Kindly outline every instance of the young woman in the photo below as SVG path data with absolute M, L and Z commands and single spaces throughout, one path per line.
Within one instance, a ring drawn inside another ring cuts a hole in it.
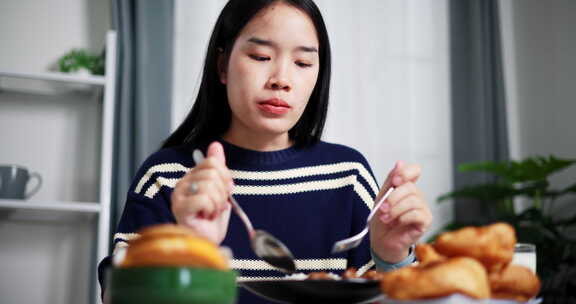
M 349 267 L 357 267 L 362 273 L 374 265 L 383 271 L 412 263 L 411 247 L 429 227 L 432 217 L 422 193 L 414 184 L 420 176 L 420 166 L 398 162 L 379 189 L 368 164 L 360 153 L 349 147 L 320 141 L 327 113 L 331 61 L 329 40 L 321 14 L 312 0 L 230 0 L 220 14 L 209 43 L 200 90 L 192 110 L 181 125 L 141 167 L 128 194 L 125 209 L 114 240 L 116 247 L 123 246 L 143 227 L 154 224 L 170 222 L 188 226 L 217 243 L 230 247 L 234 253 L 233 268 L 239 270 L 243 278 L 258 277 L 280 277 L 284 275 L 254 256 L 244 227 L 236 216 L 231 216 L 228 195 L 233 194 L 251 219 L 255 227 L 268 231 L 287 245 L 295 256 L 298 272 L 323 271 L 340 272 Z M 370 235 L 360 246 L 347 252 L 331 255 L 331 248 L 335 242 L 361 231 L 375 200 L 391 187 L 396 187 L 372 221 Z M 201 149 L 208 156 L 202 163 L 193 163 L 192 154 L 194 149 Z M 258 303 L 262 301 L 241 290 L 239 303 Z

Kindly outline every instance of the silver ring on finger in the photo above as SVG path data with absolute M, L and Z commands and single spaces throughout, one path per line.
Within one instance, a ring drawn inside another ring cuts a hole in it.
M 192 182 L 189 187 L 189 190 L 191 194 L 197 194 L 199 191 L 199 187 L 198 183 L 194 182 Z

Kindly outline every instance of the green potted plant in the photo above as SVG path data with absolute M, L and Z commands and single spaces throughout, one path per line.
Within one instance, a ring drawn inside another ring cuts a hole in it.
M 490 221 L 506 221 L 515 227 L 517 234 L 518 242 L 531 243 L 537 245 L 537 267 L 539 276 L 544 280 L 557 273 L 562 264 L 576 262 L 576 239 L 567 234 L 567 230 L 576 224 L 576 215 L 573 214 L 567 217 L 559 217 L 556 208 L 558 199 L 576 193 L 576 183 L 562 189 L 552 189 L 549 180 L 550 176 L 575 164 L 576 160 L 558 158 L 553 156 L 545 157 L 537 156 L 518 161 L 488 162 L 481 162 L 461 164 L 458 168 L 460 172 L 483 172 L 497 176 L 497 181 L 467 186 L 440 196 L 437 201 L 441 202 L 456 198 L 466 198 L 462 202 L 473 200 L 487 204 L 492 212 Z M 528 205 L 525 209 L 517 211 L 514 207 L 514 202 L 517 198 Z M 448 230 L 471 224 L 454 222 L 447 226 Z
M 58 59 L 58 70 L 65 73 L 82 73 L 96 75 L 104 75 L 105 69 L 105 61 L 104 54 L 100 55 L 96 55 L 92 54 L 85 50 L 81 49 L 73 49 Z

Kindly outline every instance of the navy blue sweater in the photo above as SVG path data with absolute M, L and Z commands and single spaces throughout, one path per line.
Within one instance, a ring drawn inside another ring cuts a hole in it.
M 374 176 L 365 158 L 358 151 L 345 146 L 321 142 L 309 148 L 292 148 L 271 152 L 252 151 L 223 142 L 227 165 L 231 171 L 235 183 L 234 196 L 253 222 L 254 228 L 266 230 L 285 243 L 295 256 L 298 272 L 326 271 L 340 273 L 348 267 L 355 267 L 364 272 L 375 264 L 371 260 L 368 237 L 359 247 L 344 253 L 333 255 L 330 250 L 335 242 L 355 234 L 364 228 L 366 218 L 372 208 L 378 189 Z M 162 149 L 150 156 L 140 168 L 128 193 L 125 208 L 114 239 L 115 247 L 125 246 L 129 240 L 138 236 L 134 233 L 145 226 L 161 223 L 174 223 L 175 219 L 170 207 L 170 198 L 174 185 L 193 166 L 192 151 L 195 147 L 182 147 Z M 285 276 L 254 255 L 251 249 L 246 230 L 237 216 L 232 213 L 227 235 L 222 244 L 231 248 L 234 256 L 230 266 L 240 272 L 240 280 Z M 240 289 L 238 303 L 267 303 Z M 205 152 L 206 144 L 198 147 Z

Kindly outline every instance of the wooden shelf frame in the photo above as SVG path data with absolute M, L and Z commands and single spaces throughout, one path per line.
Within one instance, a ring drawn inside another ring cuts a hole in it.
M 117 35 L 115 30 L 109 30 L 106 36 L 106 60 L 105 65 L 106 75 L 102 76 L 84 75 L 76 75 L 57 72 L 23 72 L 9 71 L 0 69 L 0 77 L 62 82 L 67 83 L 85 84 L 99 86 L 104 90 L 102 106 L 101 124 L 102 126 L 100 152 L 101 157 L 100 166 L 100 179 L 98 188 L 99 202 L 44 201 L 33 201 L 0 199 L 0 209 L 53 211 L 67 213 L 74 213 L 95 214 L 98 218 L 94 235 L 94 250 L 91 271 L 90 303 L 100 303 L 100 291 L 99 284 L 96 278 L 96 264 L 108 255 L 110 243 L 110 221 L 112 178 L 114 111 L 116 87 L 117 45 Z
M 102 208 L 99 202 L 85 202 L 41 201 L 31 201 L 12 199 L 0 199 L 0 208 L 7 209 L 29 210 L 50 211 L 76 212 L 83 213 L 90 213 L 97 214 L 101 212 Z
M 0 69 L 0 77 L 5 77 L 26 79 L 39 80 L 55 81 L 69 83 L 89 84 L 102 86 L 106 85 L 106 76 L 84 75 L 76 75 L 58 72 L 23 72 L 9 71 Z

